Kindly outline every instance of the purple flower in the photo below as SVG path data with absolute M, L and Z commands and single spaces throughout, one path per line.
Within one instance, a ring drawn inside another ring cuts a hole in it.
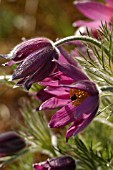
M 21 149 L 25 148 L 26 145 L 24 139 L 17 134 L 16 132 L 10 131 L 9 132 L 5 132 L 0 134 L 0 157 L 8 156 L 13 155 L 20 151 Z
M 99 28 L 100 25 L 101 27 L 101 22 L 104 23 L 106 22 L 109 26 L 110 22 L 112 22 L 113 10 L 113 1 L 111 0 L 106 0 L 104 4 L 99 2 L 93 1 L 94 2 L 86 1 L 75 1 L 75 3 L 74 3 L 79 11 L 84 14 L 87 18 L 88 18 L 92 21 L 83 21 L 81 20 L 74 22 L 73 26 L 78 27 L 84 26 L 92 29 L 93 31 Z M 80 29 L 81 31 L 83 30 L 81 29 Z
M 53 59 L 58 59 L 59 56 L 58 51 L 51 41 L 49 39 L 45 38 L 36 38 L 29 40 L 25 41 L 18 45 L 7 55 L 2 55 L 2 57 L 9 59 L 13 59 L 8 63 L 5 65 L 11 65 L 16 63 L 20 63 L 19 65 L 14 72 L 14 73 L 12 76 L 12 80 L 19 79 L 21 80 L 16 84 L 21 85 L 19 84 L 24 84 L 25 88 L 28 89 L 30 88 L 32 84 L 36 82 L 41 81 L 45 78 L 51 74 L 56 67 L 56 63 L 52 62 Z
M 99 106 L 99 93 L 97 87 L 94 82 L 91 81 L 86 74 L 82 71 L 80 67 L 75 64 L 65 63 L 60 63 L 59 61 L 55 61 L 58 65 L 58 67 L 60 71 L 55 75 L 57 78 L 57 74 L 58 74 L 59 81 L 57 80 L 55 85 L 55 82 L 53 83 L 54 85 L 52 86 L 52 81 L 43 81 L 42 84 L 47 86 L 45 90 L 47 92 L 51 94 L 56 95 L 43 102 L 39 109 L 41 110 L 48 109 L 62 108 L 56 112 L 49 123 L 50 128 L 57 128 L 65 126 L 71 123 L 72 123 L 71 127 L 68 130 L 66 134 L 67 141 L 69 137 L 73 135 L 75 136 L 76 135 L 84 129 L 92 120 L 94 118 Z
M 76 169 L 76 165 L 75 161 L 72 157 L 68 156 L 63 156 L 65 157 L 59 157 L 49 160 L 48 160 L 45 162 L 40 163 L 36 164 L 34 164 L 34 166 L 35 170 L 74 170 Z

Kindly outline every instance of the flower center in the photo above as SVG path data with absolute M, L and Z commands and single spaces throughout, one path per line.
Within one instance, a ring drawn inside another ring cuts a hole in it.
M 81 105 L 82 102 L 89 96 L 88 92 L 81 90 L 72 88 L 71 90 L 70 88 L 70 98 L 72 102 L 72 103 L 74 106 L 78 106 Z

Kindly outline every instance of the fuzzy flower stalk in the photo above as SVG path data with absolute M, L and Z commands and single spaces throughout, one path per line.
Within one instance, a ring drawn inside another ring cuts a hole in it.
M 59 157 L 48 160 L 46 162 L 38 163 L 34 164 L 34 166 L 35 170 L 74 170 L 76 169 L 76 165 L 75 161 L 72 157 L 68 156 L 62 156 L 64 157 Z
M 97 87 L 95 83 L 90 80 L 88 76 L 84 73 L 79 65 L 71 58 L 69 62 L 69 57 L 70 55 L 64 50 L 62 53 L 66 59 L 67 57 L 68 59 L 65 63 L 56 60 L 53 62 L 57 63 L 59 71 L 55 74 L 47 79 L 47 77 L 44 81 L 40 82 L 41 84 L 46 86 L 45 91 L 53 95 L 54 96 L 43 102 L 39 109 L 41 110 L 50 109 L 59 109 L 52 117 L 48 125 L 52 128 L 60 128 L 65 126 L 69 124 L 71 124 L 70 128 L 67 130 L 66 137 L 66 142 L 72 136 L 74 136 L 81 132 L 84 128 L 86 128 L 96 115 L 99 105 L 99 92 Z

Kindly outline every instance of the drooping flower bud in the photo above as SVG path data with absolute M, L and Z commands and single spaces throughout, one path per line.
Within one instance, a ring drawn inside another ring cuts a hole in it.
M 16 132 L 12 131 L 8 131 L 10 132 L 5 132 L 0 134 L 0 157 L 3 157 L 13 155 L 20 151 L 21 149 L 25 148 L 26 144 L 23 138 L 19 136 Z
M 7 59 L 12 59 L 9 63 L 5 64 L 10 66 L 12 64 L 19 63 L 21 64 L 17 67 L 12 76 L 12 80 L 19 79 L 21 79 L 18 84 L 20 84 L 24 85 L 26 89 L 29 89 L 33 83 L 40 81 L 41 81 L 45 78 L 51 74 L 56 67 L 56 63 L 52 61 L 55 59 L 57 60 L 59 56 L 59 54 L 58 50 L 54 45 L 52 41 L 47 38 L 43 38 L 43 37 L 41 38 L 36 38 L 29 40 L 27 40 L 23 42 L 18 45 L 7 55 L 0 55 L 3 57 Z
M 38 164 L 34 164 L 34 166 L 35 170 L 74 170 L 76 169 L 76 165 L 75 161 L 72 157 L 68 156 L 63 156 L 65 157 L 59 157 L 49 160 L 48 160 L 45 162 L 40 163 Z

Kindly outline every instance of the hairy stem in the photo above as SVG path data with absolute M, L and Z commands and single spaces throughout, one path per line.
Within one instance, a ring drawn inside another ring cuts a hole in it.
M 108 91 L 113 93 L 113 86 L 104 86 L 100 88 L 102 89 L 100 90 L 104 91 Z
M 70 37 L 66 37 L 59 40 L 54 43 L 55 46 L 57 47 L 69 42 L 72 41 L 80 40 L 81 41 L 89 42 L 101 49 L 102 48 L 106 55 L 109 56 L 109 51 L 108 50 L 101 42 L 94 38 L 87 36 L 68 36 Z

